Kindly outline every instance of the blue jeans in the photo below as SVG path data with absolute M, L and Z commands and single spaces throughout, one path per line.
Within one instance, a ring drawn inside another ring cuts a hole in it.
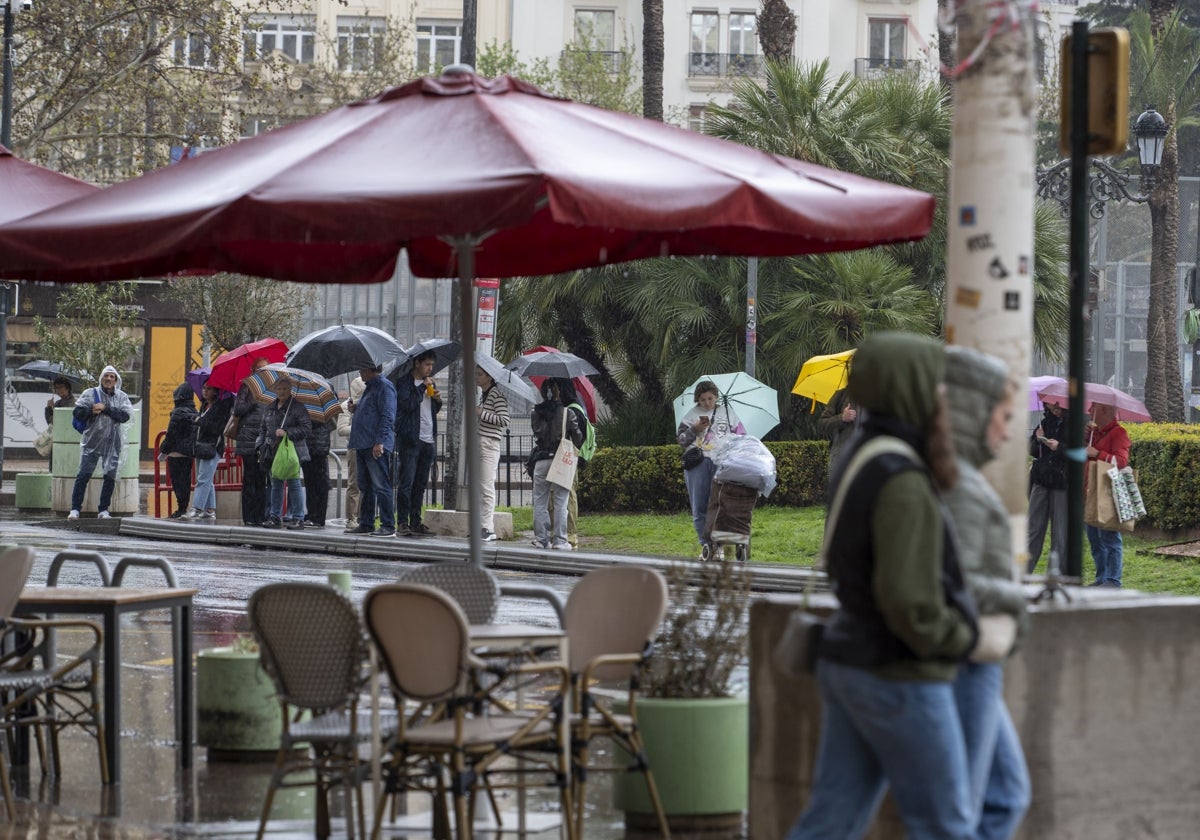
M 202 511 L 216 509 L 216 502 L 214 479 L 215 473 L 219 460 L 218 456 L 208 459 L 195 459 L 196 477 L 192 505 L 195 509 Z
M 1096 570 L 1095 583 L 1121 586 L 1123 562 L 1123 540 L 1120 532 L 1107 530 L 1088 525 L 1086 531 Z
M 355 450 L 356 456 L 356 477 L 360 493 L 360 504 L 358 520 L 360 528 L 373 527 L 378 514 L 379 527 L 386 530 L 395 530 L 395 515 L 393 505 L 393 493 L 391 481 L 391 453 L 385 450 L 380 458 L 374 458 L 372 448 Z
M 436 449 L 433 443 L 420 442 L 416 444 L 397 444 L 396 514 L 398 522 L 401 526 L 416 527 L 422 523 L 421 513 L 423 498 L 430 472 L 436 453 Z
M 80 467 L 73 487 L 71 509 L 77 511 L 81 509 L 90 479 L 100 459 L 100 454 L 93 452 L 84 452 L 81 456 Z M 97 512 L 103 512 L 108 510 L 115 487 L 117 467 L 110 472 L 105 472 L 103 476 L 100 497 L 98 503 Z
M 570 490 L 548 481 L 547 475 L 554 458 L 545 458 L 534 463 L 533 476 L 533 521 L 535 537 L 545 548 L 568 542 L 567 529 Z
M 1009 840 L 1017 830 L 1030 804 L 1030 781 L 1022 749 L 1003 698 L 1003 672 L 1001 663 L 963 665 L 953 686 L 967 750 L 969 777 L 979 840 Z
M 278 520 L 282 518 L 285 489 L 288 503 L 288 519 L 298 521 L 303 520 L 305 511 L 304 493 L 300 479 L 277 479 L 272 476 L 271 485 L 270 516 Z
M 787 840 L 856 840 L 866 833 L 889 783 L 909 840 L 968 840 L 976 835 L 968 781 L 966 748 L 950 682 L 908 682 L 884 679 L 862 669 L 820 660 L 817 673 L 823 704 L 822 726 L 809 805 L 787 834 Z
M 713 459 L 705 457 L 702 463 L 690 470 L 683 471 L 690 502 L 693 524 L 698 538 L 702 545 L 706 542 L 704 538 L 704 529 L 712 482 L 716 469 Z

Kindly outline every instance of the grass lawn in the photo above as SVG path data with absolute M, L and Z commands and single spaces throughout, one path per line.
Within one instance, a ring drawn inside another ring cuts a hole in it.
M 674 514 L 581 514 L 579 526 L 580 539 L 584 549 L 621 553 L 694 558 L 700 550 L 688 513 Z M 824 509 L 819 507 L 798 508 L 760 507 L 754 510 L 752 529 L 752 562 L 808 565 L 814 562 L 824 527 Z M 1124 535 L 1123 583 L 1126 587 L 1149 592 L 1200 595 L 1200 558 L 1178 558 L 1155 555 L 1151 550 L 1168 542 Z M 530 508 L 497 508 L 511 512 L 517 533 L 532 532 L 532 513 Z M 1085 582 L 1090 582 L 1094 571 L 1085 538 L 1083 565 Z M 1043 556 L 1039 572 L 1046 568 Z

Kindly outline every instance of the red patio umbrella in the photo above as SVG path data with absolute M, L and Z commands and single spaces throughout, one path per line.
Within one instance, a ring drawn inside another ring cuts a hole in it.
M 98 191 L 98 187 L 74 178 L 20 159 L 4 146 L 0 145 L 0 195 L 3 199 L 0 203 L 0 225 L 37 213 L 75 198 Z
M 539 275 L 648 257 L 672 255 L 790 255 L 845 250 L 921 238 L 931 229 L 933 196 L 773 155 L 662 123 L 556 98 L 509 76 L 487 81 L 458 66 L 364 100 L 111 187 L 99 194 L 0 229 L 0 276 L 79 282 L 190 270 L 225 270 L 302 282 L 380 282 L 390 278 L 400 248 L 408 249 L 410 267 L 418 276 L 459 276 L 462 312 L 473 313 L 473 277 Z M 480 559 L 476 417 L 465 413 L 471 560 Z M 463 316 L 463 365 L 474 368 L 474 318 Z

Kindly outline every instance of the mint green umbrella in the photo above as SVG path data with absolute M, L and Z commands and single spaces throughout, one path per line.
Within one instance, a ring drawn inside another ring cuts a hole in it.
M 719 390 L 718 406 L 727 406 L 743 424 L 746 434 L 761 439 L 779 424 L 778 392 L 766 384 L 743 372 L 701 376 L 673 401 L 676 425 L 682 422 L 683 418 L 695 405 L 694 394 L 696 387 L 706 381 L 711 381 Z

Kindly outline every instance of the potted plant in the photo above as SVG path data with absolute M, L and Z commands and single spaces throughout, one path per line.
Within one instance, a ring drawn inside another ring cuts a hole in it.
M 668 574 L 672 605 L 647 670 L 637 708 L 647 754 L 671 828 L 682 831 L 723 830 L 741 823 L 748 802 L 748 697 L 734 686 L 735 671 L 745 660 L 748 630 L 747 611 L 750 576 L 740 564 L 720 562 L 698 565 L 676 565 Z M 657 825 L 641 774 L 618 774 L 614 787 L 615 805 L 626 812 L 627 827 L 654 829 Z

